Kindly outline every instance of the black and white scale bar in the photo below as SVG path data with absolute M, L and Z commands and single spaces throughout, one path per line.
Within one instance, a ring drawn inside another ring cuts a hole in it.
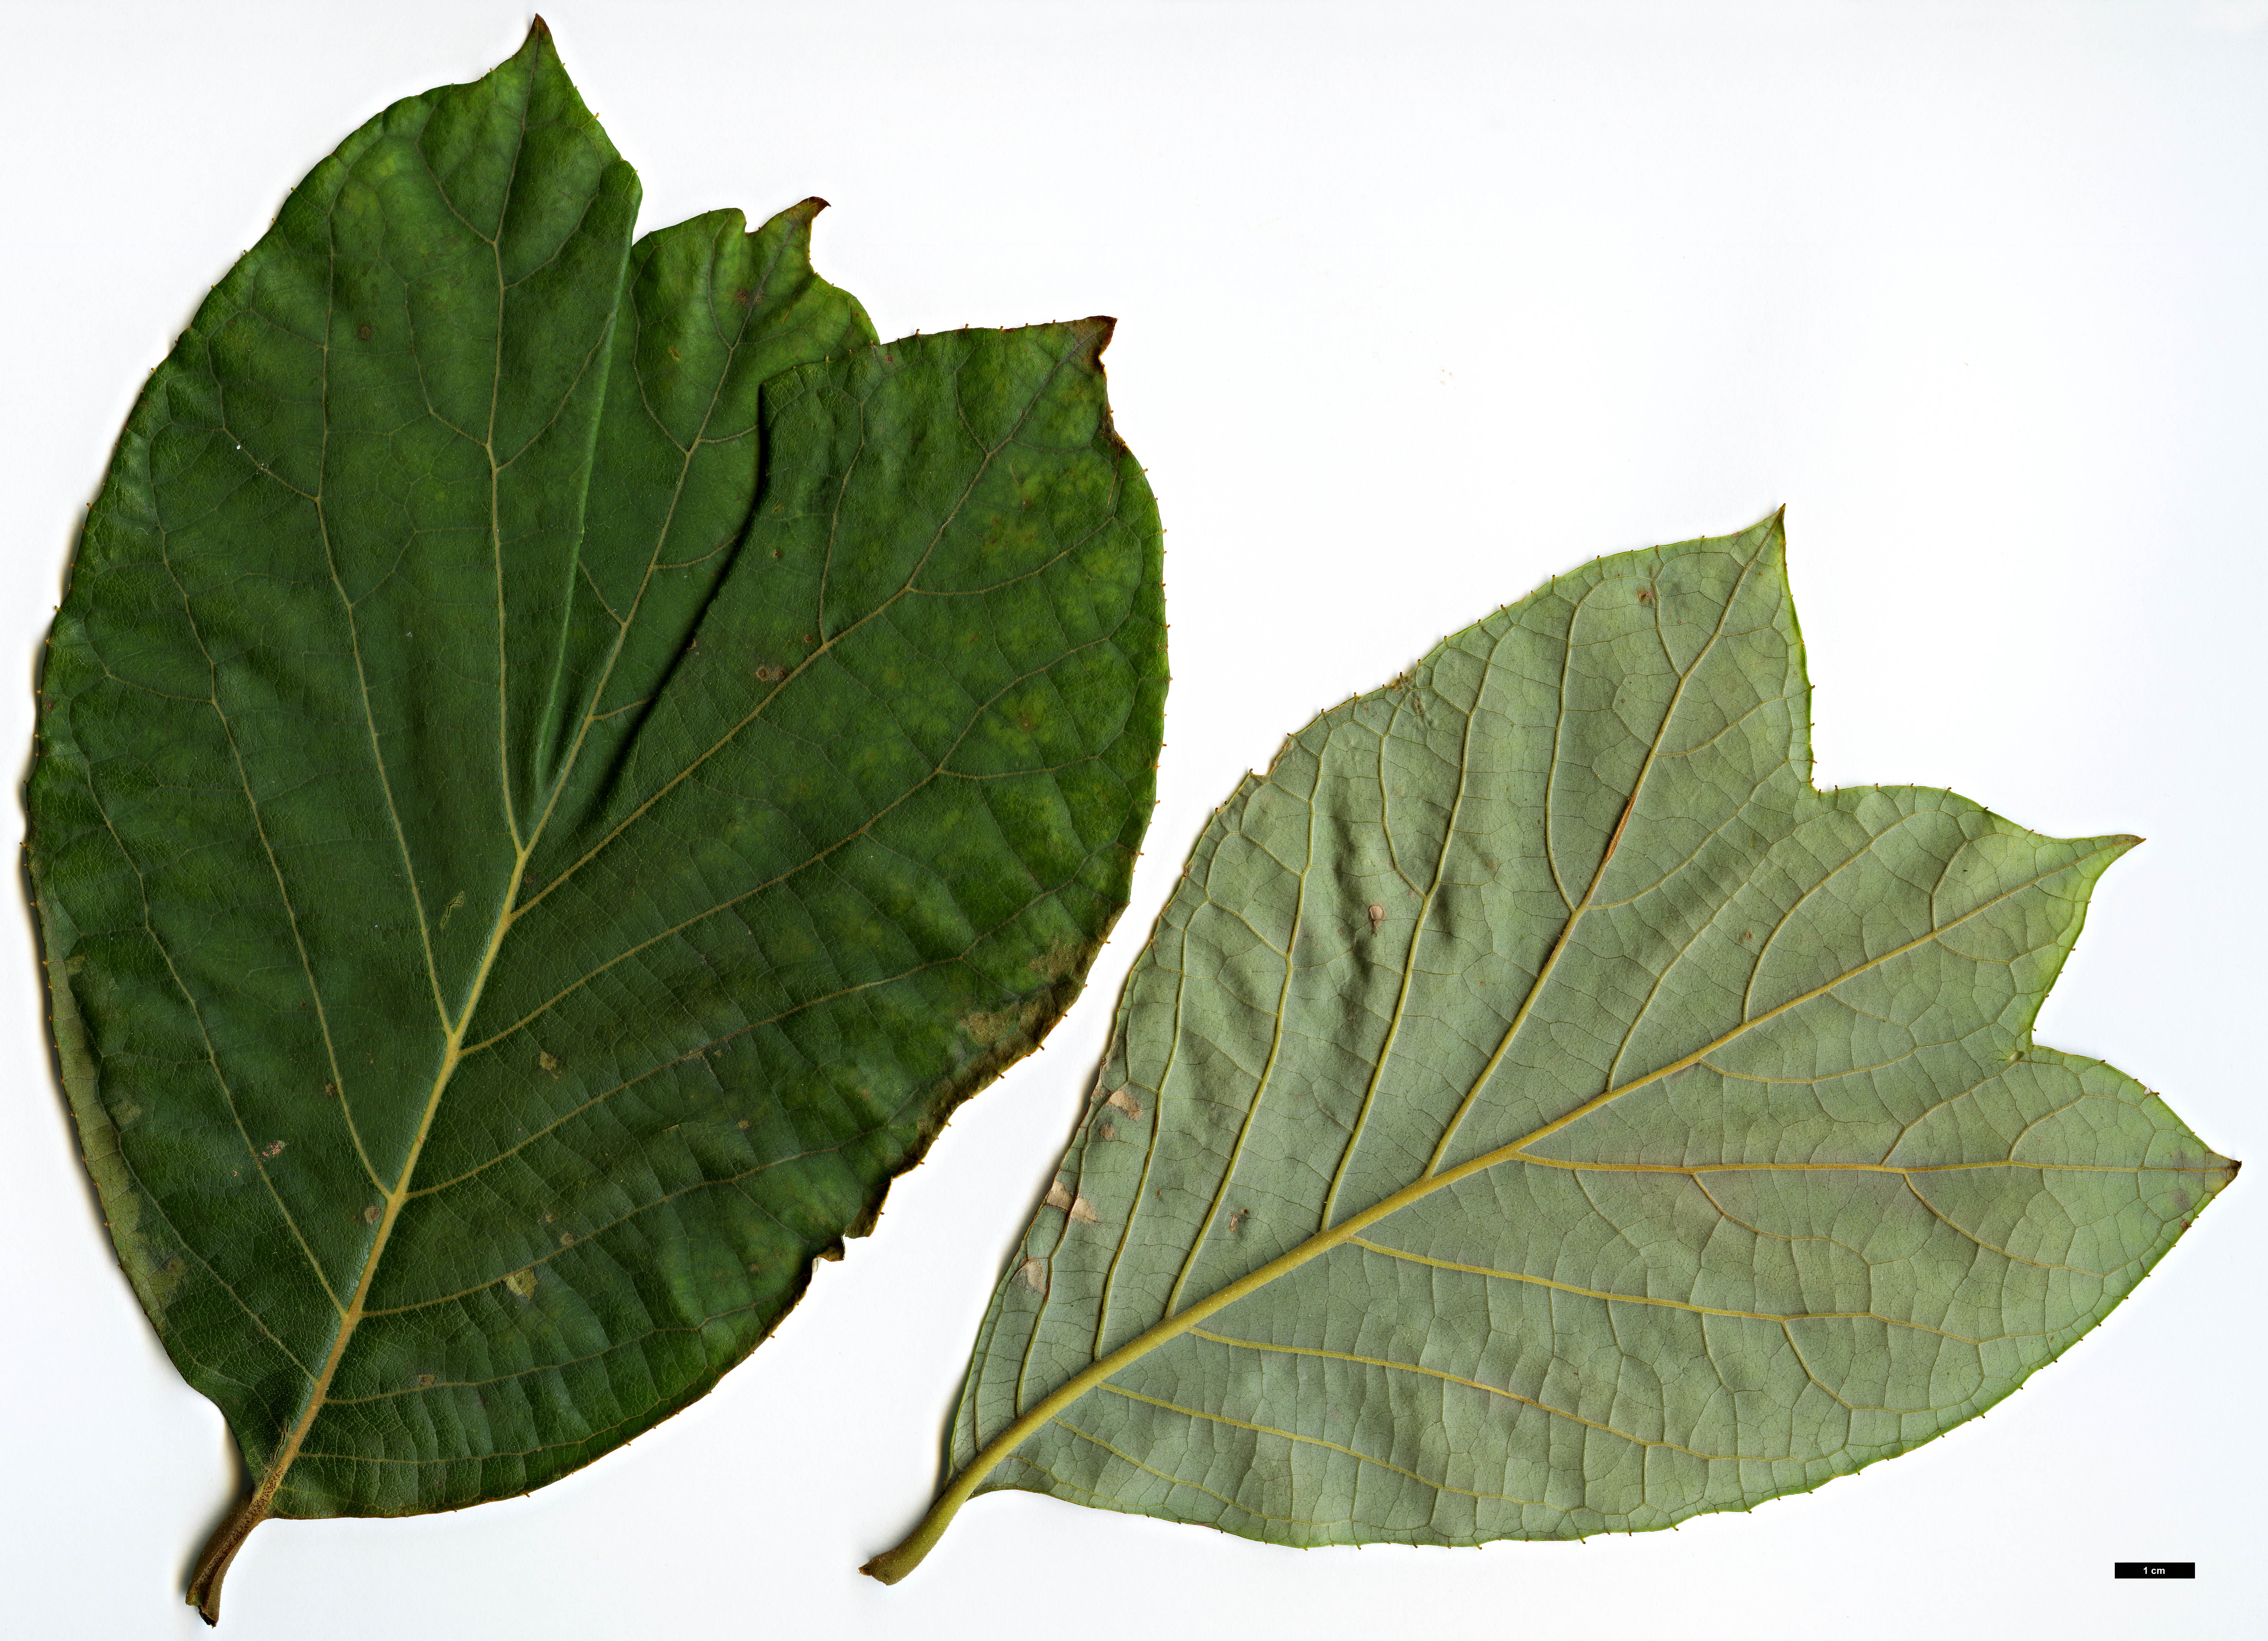
M 2114 1563 L 2114 1577 L 2117 1578 L 2169 1578 L 2194 1579 L 2197 1576 L 2195 1562 L 2160 1562 L 2121 1561 Z

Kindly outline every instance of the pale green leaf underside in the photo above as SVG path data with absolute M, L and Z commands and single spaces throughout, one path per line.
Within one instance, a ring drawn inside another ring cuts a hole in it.
M 1812 788 L 1804 663 L 1775 518 L 1743 534 L 1602 559 L 1447 641 L 1406 679 L 1323 714 L 1213 818 L 1126 987 L 1101 1084 L 987 1314 L 953 1427 L 949 1469 L 976 1490 L 1013 1486 L 1292 1544 L 1475 1542 L 1650 1528 L 1811 1486 L 1926 1440 L 1994 1403 L 2103 1318 L 2234 1171 L 2131 1078 L 2031 1043 L 2030 1022 L 2080 929 L 2091 885 L 2132 838 L 2043 838 L 1941 790 Z

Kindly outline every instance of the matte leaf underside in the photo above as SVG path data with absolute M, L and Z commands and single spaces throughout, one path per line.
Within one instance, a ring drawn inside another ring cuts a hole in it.
M 46 662 L 30 834 L 63 1077 L 122 1262 L 180 1371 L 226 1413 L 254 1485 L 197 1577 L 209 1615 L 228 1556 L 261 1517 L 407 1513 L 519 1493 L 586 1462 L 693 1400 L 762 1338 L 965 1097 L 1034 1046 L 1068 1004 L 1120 907 L 1151 807 L 1165 682 L 1158 521 L 1140 471 L 1110 428 L 1099 359 L 1108 320 L 879 344 L 859 305 L 810 270 L 810 200 L 751 232 L 728 210 L 630 239 L 639 187 L 574 92 L 542 28 L 488 78 L 394 105 L 320 165 L 207 302 L 140 397 L 87 526 Z
M 2134 838 L 2043 838 L 1941 790 L 1812 787 L 1808 687 L 1776 518 L 1742 534 L 1600 560 L 1445 642 L 1408 677 L 1320 716 L 1214 816 L 1124 990 L 1101 1083 L 985 1317 L 951 1431 L 946 1490 L 912 1537 L 867 1571 L 902 1578 L 974 1492 L 1012 1486 L 1294 1545 L 1388 1542 L 1450 1544 L 1645 1529 L 1812 1487 L 1926 1440 L 1991 1406 L 2103 1319 L 2235 1174 L 2152 1093 L 2111 1066 L 2036 1046 L 2029 1030 L 2103 870 Z

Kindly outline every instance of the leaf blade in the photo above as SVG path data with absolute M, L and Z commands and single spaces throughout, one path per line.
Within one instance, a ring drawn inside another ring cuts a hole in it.
M 868 1571 L 902 1578 L 968 1496 L 1012 1485 L 1287 1542 L 1457 1542 L 1642 1528 L 1806 1487 L 1910 1446 L 1992 1403 L 2101 1319 L 2233 1172 L 2129 1078 L 2030 1044 L 2029 1019 L 2076 935 L 2093 879 L 2132 839 L 2041 839 L 1948 794 L 1906 789 L 1810 790 L 1805 686 L 1776 518 L 1740 536 L 1601 560 L 1446 643 L 1410 679 L 1321 716 L 1216 814 L 1127 988 L 1101 1080 L 1049 1196 L 1091 1203 L 1094 1223 L 1042 1206 L 994 1298 L 953 1426 L 950 1486 L 917 1534 Z
M 630 241 L 637 182 L 583 107 L 542 27 L 486 79 L 396 104 L 316 168 L 151 379 L 92 512 L 44 669 L 31 845 L 64 1082 L 122 1259 L 176 1365 L 228 1416 L 254 1485 L 200 1562 L 191 1596 L 212 1616 L 229 1557 L 261 1519 L 446 1509 L 541 1486 L 682 1408 L 756 1345 L 966 1097 L 1035 1046 L 1068 1004 L 1120 906 L 1149 806 L 1166 677 L 1155 502 L 1111 423 L 1101 362 L 1108 320 L 876 344 L 858 304 L 810 270 L 811 200 L 750 233 L 726 211 Z M 858 509 L 822 541 L 758 516 L 762 499 L 828 492 Z M 819 555 L 874 607 L 828 627 L 814 569 Z M 923 510 L 923 482 L 966 492 L 946 528 Z

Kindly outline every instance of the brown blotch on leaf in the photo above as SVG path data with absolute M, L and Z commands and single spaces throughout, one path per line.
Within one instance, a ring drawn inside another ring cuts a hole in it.
M 540 1050 L 537 1058 L 539 1068 L 547 1073 L 556 1075 L 560 1069 L 562 1063 L 558 1058 L 547 1050 Z
M 1090 1202 L 1082 1196 L 1075 1196 L 1058 1181 L 1051 1184 L 1043 1202 L 1044 1205 L 1064 1211 L 1074 1221 L 1091 1224 L 1098 1223 L 1098 1217 Z
M 1045 1268 L 1037 1257 L 1026 1257 L 1020 1268 L 1019 1274 L 1026 1284 L 1034 1291 L 1042 1295 L 1047 1294 L 1048 1287 Z
M 504 1285 L 516 1296 L 524 1301 L 531 1299 L 537 1286 L 538 1276 L 533 1267 L 515 1270 L 504 1278 Z
M 431 1372 L 421 1372 L 416 1376 L 415 1383 L 418 1388 L 431 1387 L 436 1381 L 436 1375 Z
M 1107 1103 L 1113 1108 L 1131 1118 L 1138 1120 L 1143 1115 L 1143 1107 L 1138 1099 L 1123 1085 L 1109 1093 Z
M 994 1012 L 975 1011 L 961 1019 L 960 1027 L 977 1049 L 988 1049 L 1019 1040 L 1028 1040 L 1045 1007 L 1044 996 L 1028 998 L 1022 1004 Z
M 1101 1138 L 1107 1142 L 1116 1140 L 1116 1131 L 1115 1126 L 1107 1121 L 1100 1124 L 1099 1132 Z
M 1655 590 L 1650 586 L 1641 586 L 1637 592 L 1638 600 L 1644 605 L 1653 605 L 1656 599 Z
M 362 1211 L 361 1218 L 365 1224 L 376 1225 L 381 1217 L 381 1209 L 376 1204 L 370 1204 Z

